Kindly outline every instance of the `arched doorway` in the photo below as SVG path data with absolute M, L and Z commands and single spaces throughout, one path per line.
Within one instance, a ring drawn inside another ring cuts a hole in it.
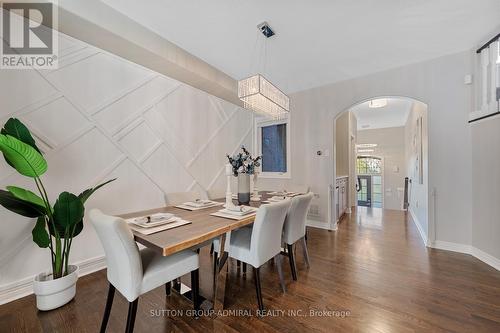
M 342 221 L 342 214 L 348 214 L 359 206 L 381 209 L 403 210 L 407 208 L 410 215 L 422 234 L 427 235 L 433 226 L 429 217 L 428 156 L 427 105 L 417 100 L 405 97 L 393 96 L 382 96 L 368 99 L 350 106 L 334 118 L 333 153 L 332 159 L 334 186 L 338 184 L 339 177 L 345 179 L 340 184 L 346 184 L 347 197 L 342 198 L 342 191 L 332 188 L 332 198 L 331 209 L 333 218 L 332 225 L 335 230 L 337 222 Z M 338 201 L 348 200 L 347 209 L 338 208 Z

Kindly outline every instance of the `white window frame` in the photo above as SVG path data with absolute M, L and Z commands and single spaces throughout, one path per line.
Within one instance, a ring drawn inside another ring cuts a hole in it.
M 287 157 L 286 164 L 287 172 L 263 172 L 261 167 L 259 175 L 260 178 L 266 178 L 291 179 L 291 129 L 290 120 L 289 116 L 285 118 L 277 120 L 271 120 L 264 118 L 255 118 L 255 144 L 256 154 L 261 157 L 262 153 L 262 127 L 265 127 L 275 125 L 286 124 L 286 151 Z

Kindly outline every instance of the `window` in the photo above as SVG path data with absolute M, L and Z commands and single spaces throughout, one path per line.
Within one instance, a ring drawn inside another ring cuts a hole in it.
M 359 190 L 357 194 L 358 205 L 363 206 L 381 208 L 383 207 L 383 190 L 382 167 L 382 159 L 370 156 L 358 156 L 356 165 L 358 178 L 358 184 Z
M 256 125 L 257 133 L 256 137 L 257 141 L 256 145 L 258 149 L 258 154 L 262 155 L 261 172 L 261 177 L 280 178 L 290 178 L 290 141 L 289 124 L 288 120 L 280 120 L 278 121 L 258 121 Z
M 381 208 L 383 207 L 382 186 L 382 177 L 373 175 L 371 178 L 372 178 L 372 196 L 371 201 L 372 207 Z
M 357 158 L 357 174 L 365 175 L 376 174 L 380 174 L 381 172 L 381 159 L 379 158 L 364 156 Z

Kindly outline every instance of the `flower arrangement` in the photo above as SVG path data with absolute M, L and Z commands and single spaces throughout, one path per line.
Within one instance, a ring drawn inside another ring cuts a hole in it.
M 252 157 L 248 150 L 242 145 L 240 152 L 232 156 L 228 154 L 226 155 L 230 164 L 232 165 L 233 173 L 234 176 L 238 176 L 238 174 L 247 174 L 251 175 L 255 173 L 255 168 L 259 167 L 260 165 L 261 156 Z

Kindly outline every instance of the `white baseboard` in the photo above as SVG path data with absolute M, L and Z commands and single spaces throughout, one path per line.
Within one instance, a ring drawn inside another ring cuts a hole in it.
M 27 296 L 33 293 L 33 277 L 29 277 L 4 285 L 0 286 L 0 305 L 2 305 L 23 297 Z M 79 276 L 84 276 L 102 269 L 106 268 L 105 260 L 105 256 L 98 256 L 98 257 L 87 259 L 79 262 L 73 263 L 79 267 Z
M 432 245 L 433 248 L 449 251 L 457 252 L 467 254 L 472 254 L 472 249 L 470 245 L 467 245 L 458 243 L 436 240 Z
M 420 223 L 420 222 L 411 208 L 407 211 L 409 211 L 413 221 L 417 228 L 424 244 L 427 248 L 428 244 L 428 237 L 426 233 L 424 231 Z
M 481 250 L 474 247 L 472 247 L 472 252 L 471 254 L 478 259 L 498 270 L 500 271 L 500 259 L 497 258 Z
M 473 246 L 457 243 L 442 241 L 435 241 L 432 247 L 438 249 L 456 252 L 465 254 L 469 254 L 492 267 L 500 271 L 500 259 L 497 258 Z

